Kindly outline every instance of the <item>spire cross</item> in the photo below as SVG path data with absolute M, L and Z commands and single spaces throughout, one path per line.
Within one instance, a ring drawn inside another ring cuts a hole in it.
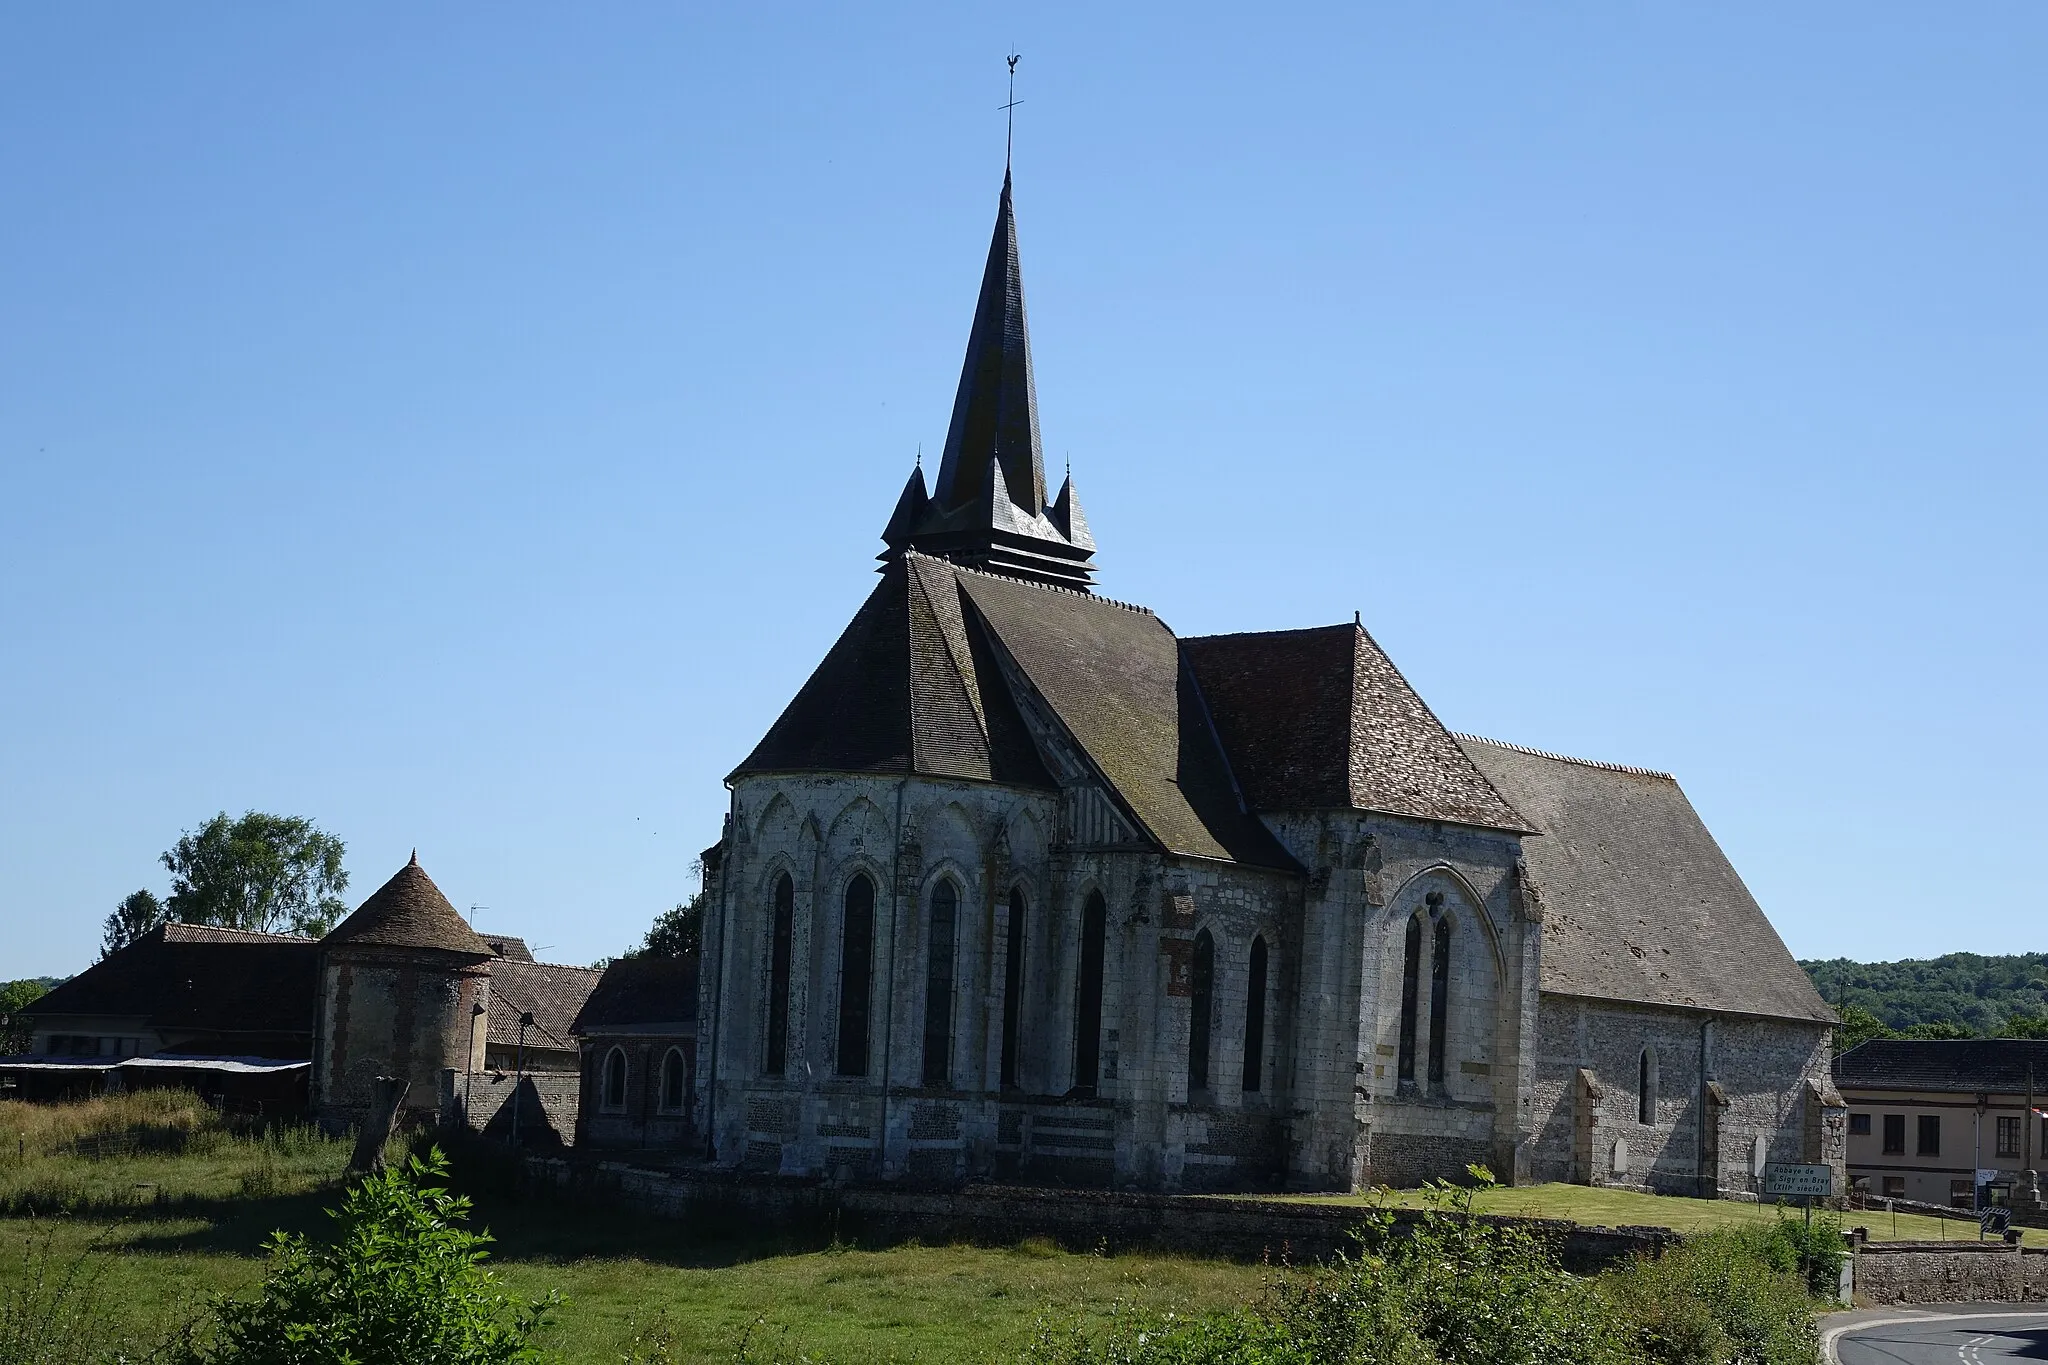
M 1021 54 L 1013 53 L 1006 57 L 1009 75 L 1009 100 L 1001 109 L 1006 112 L 1006 175 L 1010 168 L 1014 128 L 1014 109 L 1021 101 L 1016 100 L 1014 93 L 1015 70 Z

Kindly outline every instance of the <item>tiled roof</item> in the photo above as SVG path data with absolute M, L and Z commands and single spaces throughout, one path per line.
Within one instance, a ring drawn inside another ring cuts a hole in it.
M 1880 1039 L 1868 1041 L 1836 1057 L 1832 1070 L 1837 1088 L 1910 1090 L 1965 1093 L 1994 1092 L 2022 1095 L 2032 1088 L 2042 1100 L 2048 1100 L 2048 1041 L 2011 1039 L 1949 1040 Z
M 488 958 L 494 955 L 491 948 L 468 925 L 418 864 L 416 856 L 321 941 L 325 946 L 356 945 L 435 950 Z
M 486 1037 L 490 1043 L 512 1046 L 520 1042 L 520 1013 L 532 1012 L 535 1023 L 525 1031 L 527 1046 L 573 1049 L 570 1028 L 603 975 L 597 969 L 536 963 L 529 958 L 523 961 L 503 958 L 490 964 L 491 1000 Z
M 1540 986 L 1545 992 L 1829 1023 L 1834 1019 L 1674 779 L 1651 770 L 1588 762 L 1467 736 L 1459 742 L 1488 778 L 1541 833 L 1523 842 L 1525 860 L 1543 910 Z
M 572 1026 L 576 1034 L 600 1033 L 610 1028 L 657 1025 L 685 1026 L 694 1029 L 698 1008 L 699 959 L 693 955 L 675 958 L 657 957 L 624 958 L 609 964 Z
M 535 960 L 529 946 L 523 937 L 499 934 L 478 929 L 478 937 L 483 940 L 494 955 L 499 958 L 517 962 L 531 962 Z
M 1350 808 L 1513 831 L 1527 830 L 1528 823 L 1483 775 L 1362 626 L 1349 624 L 1331 627 L 1189 638 L 1182 642 L 1246 798 L 1254 809 L 1266 811 Z
M 310 1044 L 314 1010 L 316 945 L 314 940 L 181 924 L 166 924 L 83 971 L 24 1008 L 24 1013 L 41 1016 L 98 1015 L 141 1017 L 159 1029 L 298 1039 L 301 1050 Z

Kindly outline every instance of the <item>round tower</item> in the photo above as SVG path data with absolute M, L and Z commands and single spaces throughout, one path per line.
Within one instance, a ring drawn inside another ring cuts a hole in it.
M 434 1114 L 442 1070 L 479 1070 L 484 1056 L 491 952 L 421 868 L 415 856 L 321 941 L 312 1096 L 316 1114 L 327 1121 L 359 1121 L 368 1113 L 375 1076 L 400 1076 L 410 1081 L 404 1111 Z

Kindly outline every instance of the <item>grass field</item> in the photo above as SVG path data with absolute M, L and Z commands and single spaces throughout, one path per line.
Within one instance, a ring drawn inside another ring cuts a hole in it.
M 1780 1217 L 1780 1209 L 1772 1205 L 1654 1195 L 1565 1184 L 1549 1184 L 1482 1191 L 1476 1199 L 1480 1212 L 1570 1220 L 1584 1224 L 1664 1226 L 1685 1233 Z M 1867 1226 L 1872 1240 L 1976 1240 L 1975 1223 L 1914 1214 L 1892 1214 L 1872 1210 L 1842 1214 L 1844 1226 Z M 1421 1197 L 1415 1192 L 1396 1192 L 1385 1196 L 1295 1196 L 1304 1201 L 1367 1204 L 1383 1197 L 1392 1204 L 1416 1206 Z M 2048 1231 L 2030 1229 L 2024 1234 L 2028 1246 L 2048 1246 Z

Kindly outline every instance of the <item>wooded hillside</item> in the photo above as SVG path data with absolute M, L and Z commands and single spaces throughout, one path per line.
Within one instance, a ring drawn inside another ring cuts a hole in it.
M 2000 1034 L 2011 1017 L 2037 1018 L 2048 1013 L 2048 952 L 1997 956 L 1957 953 L 1936 958 L 1862 964 L 1845 958 L 1800 962 L 1826 1000 L 1840 1010 L 1845 1006 L 1861 1007 L 1894 1031 L 1952 1023 L 1984 1037 Z

